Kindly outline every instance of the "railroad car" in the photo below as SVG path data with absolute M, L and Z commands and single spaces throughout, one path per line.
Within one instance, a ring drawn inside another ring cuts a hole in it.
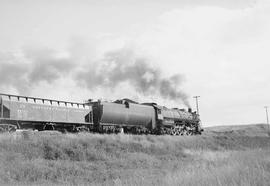
M 130 132 L 135 133 L 147 133 L 148 129 L 151 130 L 156 128 L 156 113 L 154 108 L 150 106 L 146 105 L 138 104 L 129 102 L 125 100 L 120 101 L 120 103 L 118 99 L 118 102 L 104 102 L 98 101 L 92 103 L 94 128 L 98 131 L 105 132 L 116 132 L 123 129 L 126 133 Z
M 26 129 L 30 128 L 35 130 L 55 130 L 75 132 L 75 131 L 90 130 L 92 125 L 92 107 L 86 104 L 80 103 L 71 102 L 55 100 L 32 97 L 21 96 L 6 94 L 0 94 L 0 130 L 6 130 L 10 131 L 18 129 Z

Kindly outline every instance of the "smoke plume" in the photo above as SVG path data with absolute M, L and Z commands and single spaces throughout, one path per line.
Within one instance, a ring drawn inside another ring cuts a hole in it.
M 1 54 L 0 61 L 0 87 L 10 87 L 14 88 L 21 94 L 27 94 L 35 86 L 41 82 L 53 83 L 53 82 L 65 74 L 68 74 L 75 65 L 69 58 L 59 57 L 55 51 L 49 49 L 43 48 L 37 49 L 25 49 L 19 56 L 15 54 Z
M 30 48 L 24 50 L 20 55 L 8 54 L 0 54 L 0 88 L 7 87 L 11 87 L 17 90 L 19 94 L 29 94 L 33 88 L 36 88 L 41 82 L 45 82 L 49 84 L 56 83 L 62 77 L 68 77 L 74 80 L 76 84 L 74 88 L 86 88 L 93 92 L 99 87 L 101 90 L 122 91 L 117 89 L 121 83 L 127 83 L 134 88 L 135 92 L 147 96 L 153 96 L 151 95 L 161 96 L 162 98 L 184 103 L 187 106 L 189 106 L 188 97 L 183 91 L 179 89 L 184 78 L 180 75 L 174 75 L 166 78 L 159 67 L 148 64 L 150 60 L 143 56 L 141 57 L 132 50 L 128 49 L 122 49 L 106 53 L 101 60 L 89 60 L 86 62 L 85 58 L 77 57 L 71 53 L 65 57 L 54 51 L 46 48 Z
M 157 67 L 153 67 L 148 63 L 148 59 L 144 57 L 137 56 L 132 50 L 123 49 L 111 52 L 105 54 L 104 59 L 100 61 L 92 63 L 86 69 L 79 72 L 77 76 L 77 81 L 84 84 L 86 86 L 91 90 L 98 88 L 109 88 L 114 91 L 120 83 L 127 82 L 134 87 L 136 91 L 142 94 L 147 96 L 152 95 L 158 95 L 166 99 L 175 100 L 175 101 L 184 103 L 186 106 L 190 106 L 188 102 L 188 97 L 183 91 L 178 89 L 182 82 L 184 78 L 180 75 L 174 75 L 168 78 L 164 78 L 161 70 Z

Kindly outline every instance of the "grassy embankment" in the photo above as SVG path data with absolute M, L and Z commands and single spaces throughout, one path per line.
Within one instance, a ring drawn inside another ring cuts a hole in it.
M 253 125 L 251 126 L 209 128 L 200 136 L 163 136 L 109 135 L 87 134 L 68 134 L 36 132 L 25 132 L 18 134 L 0 134 L 0 185 L 105 185 L 225 185 L 270 185 L 270 139 L 267 134 L 265 125 Z

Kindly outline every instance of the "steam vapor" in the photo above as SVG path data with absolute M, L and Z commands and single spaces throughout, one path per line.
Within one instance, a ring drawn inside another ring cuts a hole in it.
M 51 83 L 58 79 L 63 75 L 69 73 L 75 65 L 70 59 L 57 56 L 56 52 L 52 50 L 43 48 L 37 49 L 27 49 L 23 50 L 22 56 L 17 56 L 13 54 L 4 54 L 0 55 L 0 87 L 11 87 L 16 89 L 19 93 L 28 94 L 32 88 L 41 82 Z
M 74 57 L 59 57 L 55 51 L 48 49 L 41 48 L 37 49 L 27 49 L 23 51 L 23 57 L 17 57 L 13 55 L 0 55 L 0 80 L 0 87 L 13 87 L 21 94 L 28 94 L 32 88 L 42 82 L 52 83 L 57 81 L 60 78 L 68 75 L 73 77 L 78 87 L 85 87 L 92 91 L 96 90 L 97 88 L 115 90 L 122 83 L 127 82 L 134 88 L 136 92 L 140 93 L 146 96 L 153 95 L 157 95 L 161 97 L 183 103 L 187 106 L 189 106 L 188 97 L 185 93 L 177 88 L 180 86 L 183 81 L 183 77 L 180 75 L 174 75 L 164 79 L 162 72 L 159 68 L 150 66 L 147 58 L 136 55 L 134 51 L 129 49 L 122 49 L 106 53 L 101 61 L 89 61 L 83 65 L 85 65 L 83 69 L 75 63 L 81 60 Z
M 77 80 L 81 83 L 83 82 L 85 86 L 92 90 L 98 87 L 102 88 L 105 87 L 114 90 L 120 83 L 127 82 L 133 86 L 137 92 L 141 93 L 146 96 L 153 95 L 159 95 L 166 99 L 175 100 L 175 101 L 184 103 L 188 107 L 190 106 L 188 102 L 188 96 L 182 91 L 176 88 L 182 84 L 183 78 L 181 75 L 175 75 L 168 78 L 163 78 L 160 68 L 152 67 L 151 66 L 146 58 L 137 56 L 132 50 L 126 49 L 121 49 L 119 50 L 107 53 L 102 61 L 95 62 L 86 70 L 82 71 L 78 73 Z

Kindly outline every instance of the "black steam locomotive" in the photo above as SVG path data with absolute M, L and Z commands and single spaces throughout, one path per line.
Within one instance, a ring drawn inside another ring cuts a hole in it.
M 199 115 L 189 109 L 188 111 L 176 108 L 171 109 L 152 103 L 138 103 L 128 99 L 118 100 L 114 102 L 98 101 L 94 102 L 90 100 L 85 103 L 79 103 L 55 100 L 39 98 L 5 94 L 0 94 L 0 131 L 14 131 L 18 129 L 31 129 L 40 131 L 45 130 L 56 130 L 66 132 L 77 132 L 84 131 L 104 133 L 118 133 L 120 132 L 136 134 L 159 134 L 182 135 L 187 135 L 200 134 L 202 130 Z

